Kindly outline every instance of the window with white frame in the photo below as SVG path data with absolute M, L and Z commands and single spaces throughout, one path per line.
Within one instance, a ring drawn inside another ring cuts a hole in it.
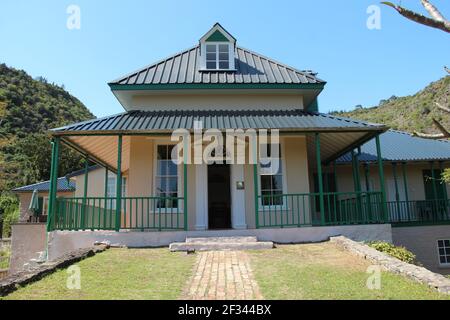
M 284 205 L 282 194 L 283 194 L 283 170 L 281 148 L 281 144 L 267 144 L 267 157 L 261 157 L 260 164 L 260 173 L 261 199 L 261 204 L 264 206 Z M 278 155 L 277 155 L 272 152 L 272 148 L 276 148 L 275 147 L 279 148 Z
M 115 198 L 116 196 L 116 188 L 117 184 L 116 182 L 117 180 L 115 175 L 111 176 L 108 176 L 107 193 L 107 197 L 110 198 Z M 124 177 L 122 177 L 122 197 L 125 197 L 126 195 L 126 178 Z
M 450 239 L 444 239 L 436 241 L 438 245 L 438 249 L 439 261 L 440 265 L 445 266 L 450 266 Z
M 107 185 L 107 197 L 109 198 L 116 198 L 116 188 L 117 184 L 116 182 L 117 180 L 116 175 L 110 175 L 108 176 Z M 122 197 L 126 197 L 126 185 L 127 179 L 124 177 L 122 177 Z M 107 204 L 107 208 L 115 208 L 115 199 L 114 200 L 108 201 Z
M 211 70 L 217 69 L 220 70 L 226 70 L 230 69 L 230 61 L 229 44 L 225 43 L 218 43 L 216 44 L 206 44 L 206 69 Z
M 45 197 L 43 197 L 42 214 L 43 215 L 47 215 L 48 213 L 48 209 L 49 197 L 47 196 Z
M 107 187 L 107 196 L 108 198 L 112 198 L 116 197 L 116 177 L 114 176 L 108 176 Z
M 155 179 L 156 197 L 166 198 L 158 200 L 157 207 L 160 208 L 178 208 L 178 200 L 176 199 L 178 196 L 178 166 L 172 159 L 171 153 L 176 146 L 174 145 L 157 145 L 156 174 Z

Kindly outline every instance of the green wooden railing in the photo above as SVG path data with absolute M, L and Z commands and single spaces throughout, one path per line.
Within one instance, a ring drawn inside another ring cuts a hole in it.
M 446 199 L 438 199 L 436 200 L 401 201 L 391 201 L 387 202 L 389 217 L 390 222 L 395 226 L 406 225 L 416 225 L 431 224 L 450 223 L 450 201 Z
M 320 193 L 301 194 L 258 195 L 258 210 L 256 219 L 258 228 L 269 228 L 315 226 L 362 224 L 384 223 L 382 196 L 381 192 L 340 192 L 336 193 L 323 193 L 324 208 L 323 217 L 320 208 Z
M 185 216 L 187 212 L 184 209 L 184 197 L 122 197 L 120 201 L 120 218 L 117 214 L 116 198 L 94 197 L 77 197 L 75 198 L 57 198 L 56 203 L 55 217 L 52 220 L 51 230 L 116 230 L 117 225 L 120 225 L 120 229 L 137 230 L 184 230 L 186 221 Z M 119 218 L 121 223 L 117 223 Z
M 320 193 L 297 194 L 261 195 L 257 197 L 258 204 L 257 223 L 257 228 L 271 228 L 344 225 L 369 224 L 391 222 L 393 226 L 435 224 L 450 223 L 450 200 L 395 201 L 386 203 L 388 221 L 384 218 L 382 196 L 381 192 L 338 192 L 338 193 L 323 193 L 324 206 L 322 215 L 320 208 Z M 185 199 L 181 197 L 125 197 L 121 198 L 120 217 L 117 213 L 116 198 L 94 197 L 77 197 L 75 198 L 57 198 L 55 205 L 55 215 L 51 223 L 51 230 L 117 230 L 117 224 L 123 230 L 154 230 L 161 231 L 186 229 L 187 213 Z

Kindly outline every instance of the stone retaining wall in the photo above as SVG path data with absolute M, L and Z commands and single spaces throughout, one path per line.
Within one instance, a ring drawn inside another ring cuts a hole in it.
M 0 296 L 4 296 L 14 291 L 21 286 L 34 282 L 54 272 L 58 269 L 64 268 L 84 259 L 92 256 L 109 248 L 107 245 L 99 245 L 94 247 L 79 249 L 70 253 L 65 254 L 53 261 L 46 262 L 30 270 L 24 270 L 9 276 L 1 280 L 0 281 Z
M 380 266 L 387 271 L 405 276 L 416 281 L 427 285 L 442 293 L 450 294 L 450 279 L 447 278 L 440 274 L 434 273 L 425 268 L 403 262 L 398 259 L 381 252 L 362 243 L 356 242 L 343 236 L 339 236 L 337 237 L 331 237 L 330 242 L 334 243 L 339 247 L 344 249 L 375 264 Z
M 159 247 L 168 246 L 174 242 L 184 242 L 187 238 L 210 237 L 245 237 L 250 236 L 257 237 L 258 241 L 270 241 L 283 244 L 327 241 L 331 236 L 343 235 L 357 241 L 373 241 L 378 240 L 383 241 L 392 242 L 392 233 L 390 224 L 376 224 L 372 225 L 359 225 L 293 228 L 265 229 L 225 230 L 191 231 L 173 231 L 151 232 L 125 231 L 118 232 L 112 231 L 53 231 L 48 234 L 48 254 L 50 259 L 58 258 L 62 254 L 72 251 L 79 248 L 90 247 L 97 241 L 101 242 L 106 241 L 117 246 L 136 247 Z

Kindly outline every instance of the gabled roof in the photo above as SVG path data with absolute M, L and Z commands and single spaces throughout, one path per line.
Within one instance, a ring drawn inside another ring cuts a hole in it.
M 35 190 L 43 192 L 48 192 L 50 188 L 50 181 L 43 181 L 45 182 L 41 182 L 21 187 L 11 190 L 14 192 L 32 192 Z M 65 177 L 61 177 L 57 179 L 57 191 L 59 192 L 63 192 L 74 191 L 76 186 L 75 187 L 75 182 L 71 181 Z
M 307 88 L 318 89 L 322 89 L 326 82 L 316 77 L 316 74 L 309 71 L 301 71 L 249 50 L 241 47 L 236 47 L 235 62 L 235 66 L 236 70 L 232 72 L 208 70 L 209 71 L 200 70 L 200 48 L 198 45 L 194 47 L 186 50 L 160 61 L 121 77 L 109 83 L 112 90 L 119 90 L 129 88 L 137 91 L 139 86 L 166 85 L 197 85 L 206 84 L 210 85 L 227 84 L 240 85 L 251 88 L 247 85 L 291 85 L 297 87 L 301 86 Z
M 77 176 L 84 175 L 85 171 L 85 169 L 82 169 L 75 171 L 66 175 L 65 177 L 68 178 L 76 177 Z M 89 166 L 88 171 L 89 172 L 102 168 L 103 167 L 97 164 L 95 165 Z
M 217 129 L 221 130 L 230 129 L 280 129 L 280 131 L 335 131 L 384 131 L 386 126 L 356 120 L 300 110 L 273 110 L 176 110 L 154 111 L 132 111 L 74 124 L 51 130 L 56 133 L 97 132 L 152 132 L 171 132 L 175 129 L 181 128 L 190 130 L 194 130 L 194 121 L 202 121 L 204 129 Z
M 216 37 L 223 38 L 230 42 L 235 43 L 236 39 L 224 28 L 219 24 L 221 23 L 215 23 L 211 29 L 200 39 L 200 42 L 205 41 L 214 41 Z
M 409 161 L 450 161 L 450 141 L 426 139 L 414 136 L 408 133 L 394 130 L 390 130 L 380 135 L 381 153 L 384 161 L 396 162 Z M 377 155 L 375 141 L 373 139 L 361 146 L 361 154 L 359 158 L 361 162 L 368 162 L 377 161 Z M 336 160 L 339 162 L 351 163 L 351 154 L 349 153 Z
M 64 177 L 58 178 L 57 182 L 57 186 L 58 192 L 75 191 L 76 186 L 75 182 L 69 179 L 83 174 L 85 173 L 85 169 L 81 169 L 68 174 Z M 17 188 L 12 190 L 14 192 L 31 192 L 35 190 L 42 191 L 49 191 L 50 185 L 50 181 L 45 181 Z M 93 165 L 88 168 L 88 172 L 102 168 L 100 165 Z

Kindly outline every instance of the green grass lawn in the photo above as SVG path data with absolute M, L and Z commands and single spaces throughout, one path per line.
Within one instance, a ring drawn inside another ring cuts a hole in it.
M 381 290 L 369 290 L 366 286 L 367 279 L 370 275 L 366 272 L 369 262 L 341 250 L 329 242 L 320 244 L 280 245 L 277 249 L 254 251 L 248 251 L 254 275 L 265 299 L 450 299 L 450 296 L 442 295 L 427 287 L 401 276 L 383 272 L 381 276 Z M 66 299 L 178 299 L 192 273 L 196 255 L 188 255 L 181 253 L 172 253 L 166 248 L 159 249 L 111 249 L 77 263 L 81 271 L 81 290 L 68 289 L 66 284 L 69 275 L 66 269 L 55 272 L 39 281 L 24 287 L 9 295 L 4 299 L 47 299 L 51 300 Z
M 4 299 L 44 299 L 55 300 L 80 299 L 177 299 L 180 295 L 185 284 L 191 273 L 195 259 L 195 255 L 188 255 L 180 253 L 172 253 L 166 248 L 160 249 L 110 249 L 93 257 L 83 260 L 77 264 L 81 271 L 81 290 L 69 290 L 66 285 L 68 274 L 66 269 L 55 272 L 39 281 L 19 289 L 8 296 Z
M 277 249 L 249 252 L 254 274 L 263 295 L 267 299 L 403 299 L 450 299 L 450 296 L 441 294 L 423 285 L 401 276 L 385 272 L 381 273 L 381 290 L 369 290 L 366 285 L 367 278 L 371 275 L 365 272 L 370 263 L 367 261 L 340 250 L 331 243 L 322 243 L 320 244 L 288 245 L 280 245 Z

